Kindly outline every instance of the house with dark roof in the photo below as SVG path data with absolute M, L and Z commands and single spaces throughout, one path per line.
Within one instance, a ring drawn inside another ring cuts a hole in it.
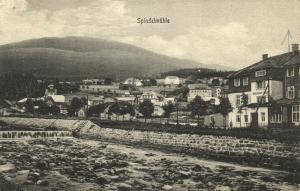
M 282 117 L 281 118 L 281 122 L 292 126 L 300 126 L 300 62 L 299 45 L 297 44 L 293 44 L 292 47 L 292 52 L 289 56 L 288 61 L 284 63 L 283 67 L 285 72 L 284 79 L 284 88 L 283 90 L 284 98 L 278 101 L 281 107 L 281 113 Z M 274 119 L 275 122 L 278 117 Z
M 233 127 L 267 127 L 273 123 L 282 123 L 285 114 L 287 123 L 289 118 L 295 114 L 296 118 L 300 115 L 293 111 L 289 108 L 294 108 L 295 112 L 299 106 L 293 106 L 297 100 L 294 96 L 299 96 L 299 68 L 300 58 L 298 46 L 294 44 L 291 52 L 286 53 L 270 57 L 266 54 L 262 55 L 262 60 L 256 63 L 229 75 L 228 80 L 229 89 L 228 92 L 228 97 L 232 105 L 233 109 L 228 116 L 228 124 Z M 274 112 L 273 106 L 277 103 L 281 104 L 282 108 L 284 108 L 284 102 L 289 102 L 291 106 L 285 109 L 275 110 L 279 112 Z M 296 77 L 294 72 L 298 72 Z M 298 90 L 298 94 L 294 93 Z

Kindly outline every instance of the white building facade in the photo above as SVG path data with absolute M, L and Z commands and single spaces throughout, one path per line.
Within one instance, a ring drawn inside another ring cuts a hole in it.
M 282 71 L 280 63 L 276 62 L 277 60 L 270 58 L 265 58 L 265 60 L 236 72 L 229 76 L 229 87 L 228 98 L 230 102 L 232 107 L 232 111 L 228 115 L 228 126 L 235 128 L 243 127 L 260 127 L 264 128 L 269 127 L 270 124 L 273 123 L 272 119 L 276 119 L 277 121 L 282 117 L 275 114 L 272 110 L 272 102 L 279 100 L 283 98 L 283 92 L 284 86 L 282 78 Z M 270 68 L 270 62 L 275 62 Z
M 207 87 L 208 88 L 200 88 L 190 89 L 187 97 L 187 101 L 189 102 L 193 101 L 193 100 L 196 96 L 200 96 L 204 101 L 208 101 L 212 99 L 212 89 Z

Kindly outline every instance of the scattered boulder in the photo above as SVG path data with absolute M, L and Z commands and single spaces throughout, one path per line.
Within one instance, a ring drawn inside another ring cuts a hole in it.
M 191 177 L 191 173 L 189 172 L 183 171 L 179 171 L 180 178 L 185 179 L 190 178 Z
M 164 185 L 162 188 L 162 190 L 166 191 L 170 191 L 174 188 L 172 186 L 168 185 Z
M 100 176 L 102 177 L 97 177 L 95 180 L 96 183 L 100 185 L 102 185 L 107 184 L 111 182 L 111 179 L 105 176 Z
M 34 173 L 30 173 L 29 172 L 28 177 L 27 179 L 33 181 L 33 182 L 37 182 L 38 181 L 40 177 L 40 173 L 36 172 L 32 172 Z
M 155 154 L 151 153 L 146 153 L 145 156 L 152 157 L 153 156 L 157 156 Z
M 119 183 L 117 186 L 117 188 L 121 191 L 130 191 L 132 188 L 132 186 L 128 184 L 124 183 Z
M 151 187 L 151 183 L 148 182 L 144 180 L 140 179 L 135 179 L 134 181 L 134 185 L 135 184 L 147 187 Z
M 199 165 L 195 165 L 192 169 L 193 171 L 200 172 L 202 169 L 203 168 Z
M 49 186 L 49 182 L 46 180 L 38 180 L 37 183 L 37 185 L 45 186 Z

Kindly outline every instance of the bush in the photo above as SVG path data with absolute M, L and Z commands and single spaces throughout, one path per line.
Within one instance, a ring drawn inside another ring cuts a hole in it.
M 5 122 L 0 120 L 0 127 L 2 127 L 7 126 L 7 122 L 6 124 Z

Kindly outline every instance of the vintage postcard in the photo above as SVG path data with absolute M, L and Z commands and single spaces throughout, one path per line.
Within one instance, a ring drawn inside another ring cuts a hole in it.
M 300 191 L 300 28 L 300 0 L 60 0 L 0 0 L 0 191 L 199 191 Z

